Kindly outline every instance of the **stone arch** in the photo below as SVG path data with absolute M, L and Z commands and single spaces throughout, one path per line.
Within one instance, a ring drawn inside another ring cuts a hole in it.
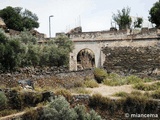
M 90 68 L 96 67 L 95 66 L 95 55 L 93 51 L 87 48 L 83 48 L 85 49 L 80 50 L 77 55 L 77 70 L 85 69 Z

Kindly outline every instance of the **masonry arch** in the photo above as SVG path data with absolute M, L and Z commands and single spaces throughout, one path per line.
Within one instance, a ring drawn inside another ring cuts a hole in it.
M 86 68 L 91 68 L 95 67 L 95 54 L 94 53 L 91 49 L 85 48 L 81 50 L 80 50 L 77 55 L 77 70 L 88 69 Z

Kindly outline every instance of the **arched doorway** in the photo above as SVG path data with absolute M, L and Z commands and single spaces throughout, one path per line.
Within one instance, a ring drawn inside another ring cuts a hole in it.
M 83 49 L 77 54 L 77 70 L 85 69 L 89 68 L 93 68 L 95 65 L 95 56 L 92 50 L 91 50 L 87 48 Z

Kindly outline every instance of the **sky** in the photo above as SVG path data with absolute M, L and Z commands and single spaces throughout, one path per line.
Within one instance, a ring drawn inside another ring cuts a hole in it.
M 144 27 L 151 27 L 151 25 L 148 21 L 149 11 L 153 4 L 159 0 L 0 0 L 0 9 L 2 9 L 8 6 L 17 7 L 21 7 L 29 10 L 37 15 L 39 19 L 38 21 L 40 24 L 39 28 L 37 29 L 36 30 L 47 35 L 48 38 L 49 36 L 49 16 L 54 15 L 52 16 L 55 16 L 50 18 L 51 33 L 51 37 L 54 37 L 56 33 L 63 32 L 67 32 L 72 29 L 76 27 L 81 26 L 83 32 L 109 30 L 111 26 L 111 23 L 113 14 L 117 14 L 117 10 L 121 10 L 125 7 L 129 7 L 131 9 L 130 16 L 137 17 L 142 17 L 144 21 L 143 26 Z M 114 22 L 112 25 L 115 26 Z

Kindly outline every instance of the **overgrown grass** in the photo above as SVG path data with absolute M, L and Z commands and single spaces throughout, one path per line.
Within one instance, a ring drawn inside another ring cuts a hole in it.
M 159 89 L 155 91 L 150 95 L 150 96 L 155 99 L 160 99 L 160 89 Z
M 160 89 L 160 82 L 155 83 L 151 84 L 138 83 L 133 86 L 133 88 L 140 90 L 147 91 L 156 90 Z
M 13 114 L 19 112 L 17 110 L 7 109 L 0 111 L 0 117 L 1 117 Z
M 103 81 L 108 75 L 104 69 L 96 68 L 95 67 L 93 74 L 94 72 L 94 76 L 96 80 L 98 83 L 102 83 Z
M 68 101 L 71 100 L 72 95 L 70 91 L 65 89 L 57 89 L 55 92 L 56 95 L 60 95 L 65 97 Z
M 74 88 L 70 90 L 72 93 L 81 94 L 90 94 L 92 92 L 88 90 L 87 90 L 83 87 L 77 87 L 79 88 Z
M 120 92 L 116 93 L 112 96 L 121 97 L 127 97 L 128 95 L 128 93 L 124 92 Z
M 95 80 L 89 79 L 91 80 L 85 80 L 84 84 L 86 88 L 87 87 L 92 88 L 100 86 L 99 85 Z
M 133 75 L 129 76 L 121 76 L 117 74 L 112 73 L 108 75 L 105 79 L 104 81 L 103 79 L 103 84 L 111 86 L 117 86 L 124 85 L 133 84 L 137 84 L 146 82 L 150 82 L 151 80 L 152 79 L 148 79 L 146 78 L 142 79 L 138 77 Z

